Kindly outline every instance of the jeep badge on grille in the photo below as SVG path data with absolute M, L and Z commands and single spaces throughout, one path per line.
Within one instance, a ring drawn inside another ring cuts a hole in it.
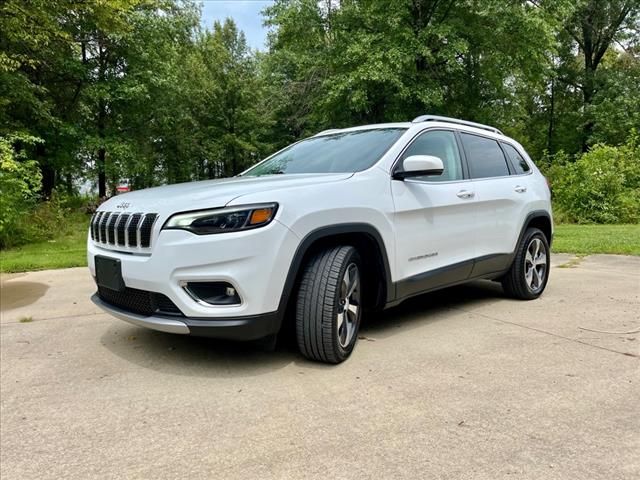
M 125 209 L 129 208 L 131 204 L 127 202 L 122 202 L 116 206 L 116 208 L 121 209 Z

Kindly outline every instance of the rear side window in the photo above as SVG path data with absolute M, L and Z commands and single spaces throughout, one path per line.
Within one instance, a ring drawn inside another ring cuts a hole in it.
M 472 178 L 484 178 L 505 176 L 509 176 L 509 171 L 504 154 L 497 141 L 487 138 L 469 134 L 463 133 L 461 135 L 463 145 L 468 159 L 470 174 Z
M 523 174 L 530 171 L 530 167 L 526 161 L 520 153 L 513 146 L 508 144 L 502 143 L 502 145 L 517 175 L 518 174 Z

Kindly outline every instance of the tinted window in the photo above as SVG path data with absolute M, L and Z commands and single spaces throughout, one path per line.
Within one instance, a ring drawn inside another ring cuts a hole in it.
M 461 136 L 464 148 L 468 159 L 470 174 L 472 178 L 484 178 L 491 177 L 508 176 L 509 172 L 504 154 L 496 141 L 488 138 L 463 133 Z
M 310 173 L 356 172 L 369 168 L 391 147 L 406 130 L 402 128 L 384 128 L 353 131 L 309 138 L 289 147 L 248 171 L 243 175 L 252 176 L 283 174 Z
M 417 179 L 431 181 L 445 181 L 458 180 L 463 178 L 461 159 L 454 133 L 450 131 L 441 131 L 430 131 L 422 134 L 408 147 L 403 156 L 403 159 L 412 155 L 429 155 L 438 157 L 443 161 L 444 169 L 442 175 L 434 175 L 415 177 Z
M 520 153 L 512 146 L 508 144 L 503 143 L 502 145 L 515 170 L 516 174 L 523 174 L 531 170 L 526 161 Z

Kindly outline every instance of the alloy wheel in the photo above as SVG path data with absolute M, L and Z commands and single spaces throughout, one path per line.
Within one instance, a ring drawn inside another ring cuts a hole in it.
M 525 280 L 529 288 L 532 292 L 536 293 L 543 288 L 547 271 L 547 253 L 546 248 L 542 241 L 538 238 L 533 238 L 527 247 L 525 259 Z
M 358 266 L 354 263 L 350 263 L 347 267 L 341 283 L 339 310 L 337 316 L 337 334 L 340 345 L 345 348 L 350 344 L 357 329 L 360 311 L 360 276 Z

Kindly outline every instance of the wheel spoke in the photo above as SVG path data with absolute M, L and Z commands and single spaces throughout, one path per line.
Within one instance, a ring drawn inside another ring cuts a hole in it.
M 532 288 L 538 289 L 540 286 L 542 282 L 542 280 L 540 272 L 539 272 L 537 267 L 535 267 L 532 269 L 534 274 L 535 280 L 535 286 Z
M 534 268 L 532 267 L 527 270 L 525 275 L 525 279 L 528 285 L 532 288 L 534 287 L 532 285 L 533 281 L 533 272 Z
M 350 280 L 350 272 L 348 267 L 344 275 L 342 285 L 342 294 L 344 299 L 345 299 L 349 296 Z
M 531 253 L 529 249 L 528 249 L 526 253 L 526 257 L 525 258 L 527 263 L 529 264 L 533 264 L 533 258 Z
M 535 264 L 538 265 L 545 265 L 546 267 L 547 258 L 545 253 L 543 251 L 537 258 Z
M 359 284 L 359 276 L 356 271 L 351 279 L 351 283 L 348 290 L 347 295 L 347 297 L 350 297 L 354 292 L 358 286 Z
M 340 312 L 337 316 L 337 324 L 338 332 L 339 332 L 344 322 L 345 318 L 345 314 L 344 312 Z
M 344 339 L 345 345 L 349 343 L 353 334 L 354 327 L 355 323 L 353 322 L 347 322 L 345 330 L 346 330 L 345 341 Z

